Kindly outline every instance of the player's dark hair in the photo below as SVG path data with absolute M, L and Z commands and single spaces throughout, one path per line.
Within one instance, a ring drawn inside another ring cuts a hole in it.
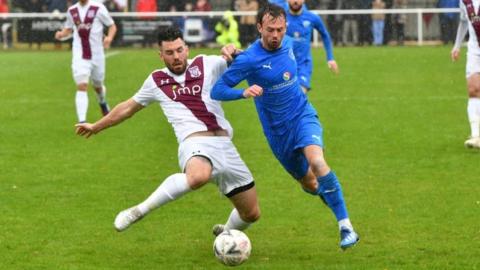
M 170 26 L 166 27 L 162 27 L 158 29 L 158 45 L 161 46 L 163 41 L 174 41 L 179 38 L 183 40 L 183 34 L 179 28 L 175 26 Z
M 274 19 L 281 17 L 284 17 L 286 20 L 286 15 L 285 10 L 281 7 L 277 5 L 269 3 L 266 3 L 262 4 L 257 14 L 257 23 L 262 25 L 262 21 L 265 15 L 269 15 Z

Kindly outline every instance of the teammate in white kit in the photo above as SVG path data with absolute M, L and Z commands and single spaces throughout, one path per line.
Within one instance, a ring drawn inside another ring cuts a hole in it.
M 77 87 L 75 102 L 78 121 L 80 123 L 86 122 L 86 118 L 88 106 L 88 97 L 87 93 L 88 85 L 90 78 L 96 92 L 98 101 L 100 105 L 103 115 L 108 114 L 109 108 L 106 99 L 106 89 L 104 85 L 105 71 L 105 63 L 104 48 L 109 48 L 117 30 L 116 25 L 103 4 L 88 0 L 79 0 L 77 3 L 69 8 L 66 15 L 67 19 L 64 28 L 60 31 L 56 31 L 55 38 L 59 40 L 63 40 L 73 34 L 73 44 L 72 49 L 73 53 L 72 62 L 72 67 L 73 77 Z M 108 27 L 108 34 L 104 39 L 104 26 Z
M 233 128 L 225 118 L 220 102 L 210 99 L 211 88 L 227 67 L 227 61 L 219 56 L 209 56 L 201 55 L 187 61 L 189 51 L 184 41 L 182 32 L 176 28 L 169 27 L 159 32 L 158 41 L 160 48 L 160 58 L 164 61 L 166 68 L 156 70 L 150 74 L 139 91 L 131 98 L 115 106 L 112 111 L 94 124 L 86 123 L 77 124 L 77 134 L 88 137 L 125 120 L 152 102 L 158 102 L 167 118 L 172 125 L 179 143 L 178 155 L 181 173 L 171 174 L 144 202 L 118 213 L 113 226 L 121 232 L 154 209 L 174 200 L 191 191 L 200 188 L 211 179 L 223 194 L 230 199 L 234 206 L 226 224 L 214 226 L 214 235 L 226 229 L 234 229 L 243 230 L 258 219 L 260 215 L 256 191 L 252 175 L 239 155 L 231 140 Z
M 468 94 L 469 96 L 467 110 L 468 117 L 471 129 L 471 135 L 465 142 L 465 146 L 469 148 L 480 148 L 480 42 L 480 13 L 480 0 L 460 0 L 460 12 L 461 10 L 460 20 L 455 43 L 451 53 L 451 57 L 453 61 L 457 61 L 459 57 L 461 45 L 467 32 L 469 33 L 469 37 L 467 55 L 466 73 Z

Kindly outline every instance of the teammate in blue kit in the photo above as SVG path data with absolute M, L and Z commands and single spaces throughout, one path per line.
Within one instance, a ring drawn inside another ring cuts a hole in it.
M 311 194 L 320 196 L 333 212 L 338 222 L 341 236 L 340 248 L 345 249 L 354 245 L 358 242 L 359 238 L 349 219 L 340 184 L 336 176 L 326 163 L 323 152 L 323 145 L 322 128 L 315 110 L 303 92 L 297 78 L 297 66 L 292 48 L 293 44 L 292 38 L 285 36 L 286 26 L 286 17 L 285 10 L 276 5 L 266 4 L 259 11 L 257 17 L 257 28 L 261 35 L 260 39 L 255 42 L 242 53 L 232 46 L 224 48 L 223 53 L 226 57 L 236 55 L 235 60 L 215 84 L 211 93 L 211 98 L 219 100 L 233 100 L 254 97 L 256 107 L 265 135 L 273 153 L 283 166 L 302 186 L 305 191 Z M 249 87 L 240 91 L 233 88 L 246 78 Z
M 310 82 L 312 71 L 311 41 L 314 28 L 320 33 L 325 49 L 328 66 L 333 73 L 338 74 L 339 70 L 333 55 L 333 45 L 329 34 L 320 16 L 308 11 L 304 5 L 304 0 L 288 0 L 288 5 L 286 9 L 287 30 L 286 34 L 293 38 L 293 49 L 298 67 L 298 71 L 297 75 L 300 80 L 300 84 L 305 93 L 311 89 Z

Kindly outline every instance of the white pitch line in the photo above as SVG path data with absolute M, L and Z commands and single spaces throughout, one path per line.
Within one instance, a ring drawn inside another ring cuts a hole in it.
M 110 58 L 108 57 L 114 56 L 120 54 L 120 51 L 112 51 L 110 52 L 109 52 L 105 54 L 105 58 Z

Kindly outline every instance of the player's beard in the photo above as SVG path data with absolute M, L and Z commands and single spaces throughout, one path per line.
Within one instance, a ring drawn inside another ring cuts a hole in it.
M 272 40 L 267 43 L 270 50 L 275 50 L 279 48 L 280 46 L 280 40 L 276 39 L 278 40 Z
M 174 61 L 171 65 L 168 65 L 168 69 L 173 73 L 177 75 L 180 75 L 184 73 L 186 69 L 187 64 L 187 60 L 185 59 L 183 62 L 179 60 L 178 61 Z
M 290 5 L 289 3 L 289 9 L 295 13 L 297 13 L 301 10 L 302 6 L 297 4 L 295 5 Z

